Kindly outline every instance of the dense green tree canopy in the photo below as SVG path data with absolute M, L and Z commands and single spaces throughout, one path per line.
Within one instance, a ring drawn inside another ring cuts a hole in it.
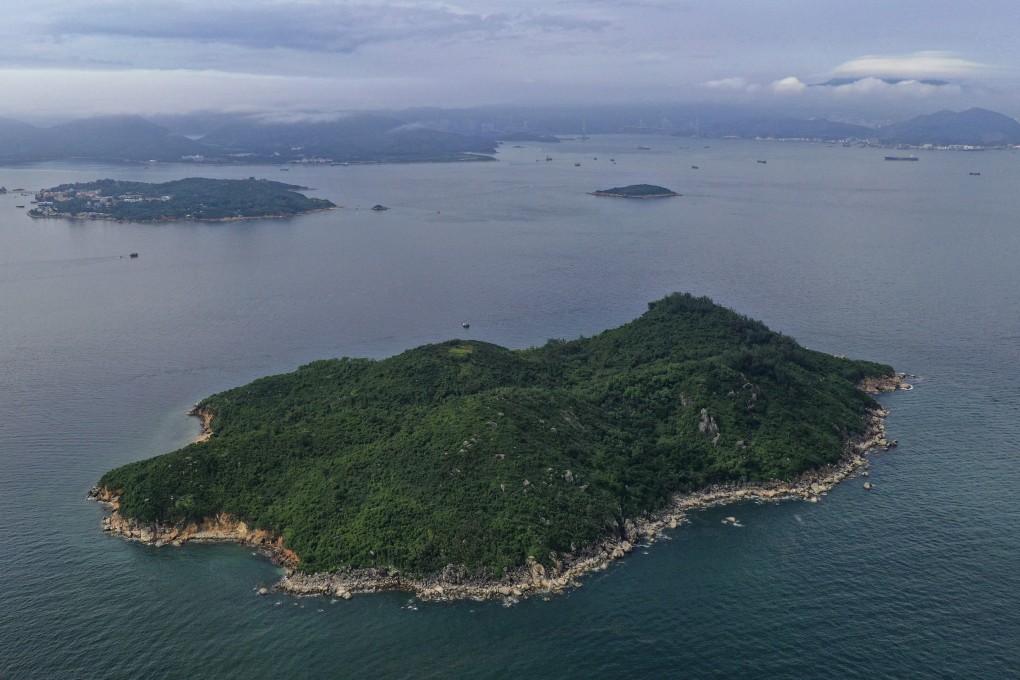
M 121 492 L 121 513 L 141 521 L 185 522 L 225 511 L 284 537 L 306 571 L 386 565 L 422 575 L 456 562 L 497 575 L 533 555 L 541 560 L 608 535 L 626 519 L 660 507 L 672 493 L 716 483 L 789 478 L 840 459 L 847 436 L 864 429 L 864 415 L 875 403 L 855 386 L 864 376 L 891 374 L 889 366 L 838 358 L 803 348 L 789 338 L 703 298 L 675 294 L 653 303 L 639 319 L 596 336 L 515 351 L 482 342 L 457 340 L 416 348 L 385 360 L 341 359 L 320 361 L 206 398 L 199 406 L 214 414 L 211 439 L 152 459 L 126 465 L 103 476 L 100 486 Z

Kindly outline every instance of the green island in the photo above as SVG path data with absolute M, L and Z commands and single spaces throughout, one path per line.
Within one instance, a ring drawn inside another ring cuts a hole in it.
M 661 186 L 646 184 L 636 184 L 591 192 L 591 195 L 625 198 L 659 198 L 680 196 L 680 194 Z
M 259 548 L 289 571 L 279 588 L 294 593 L 342 596 L 385 589 L 410 590 L 427 599 L 514 597 L 540 592 L 558 592 L 683 519 L 683 510 L 737 500 L 794 498 L 814 499 L 864 462 L 864 451 L 887 446 L 878 405 L 860 386 L 873 392 L 902 386 L 890 366 L 811 351 L 764 325 L 700 297 L 676 293 L 655 302 L 637 320 L 596 335 L 517 351 L 470 339 L 422 346 L 383 360 L 345 358 L 319 361 L 208 397 L 195 407 L 207 434 L 180 450 L 119 467 L 103 475 L 89 496 L 113 506 L 105 530 L 159 546 L 191 540 L 236 540 Z
M 34 217 L 60 217 L 80 219 L 106 219 L 122 221 L 151 222 L 188 220 L 205 221 L 222 221 L 250 218 L 285 217 L 334 208 L 335 204 L 327 200 L 307 197 L 297 191 L 304 187 L 261 179 L 233 180 L 198 178 L 189 178 L 163 183 L 150 183 L 104 179 L 86 183 L 64 184 L 37 192 L 34 206 L 28 214 Z

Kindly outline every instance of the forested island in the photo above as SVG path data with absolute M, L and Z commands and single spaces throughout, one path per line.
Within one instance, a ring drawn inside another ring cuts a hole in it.
M 658 198 L 679 196 L 681 195 L 667 188 L 655 185 L 645 184 L 636 184 L 591 192 L 591 195 L 612 197 L 629 198 Z
M 106 179 L 85 183 L 64 184 L 37 192 L 34 206 L 28 214 L 34 217 L 63 217 L 81 219 L 107 219 L 123 221 L 152 222 L 185 220 L 214 221 L 268 217 L 285 217 L 334 208 L 335 204 L 327 200 L 309 197 L 297 192 L 304 187 L 262 179 L 232 180 L 197 178 L 190 178 L 157 184 Z
M 863 451 L 886 443 L 876 402 L 860 388 L 894 389 L 900 381 L 888 365 L 836 357 L 801 347 L 794 340 L 704 298 L 677 293 L 653 303 L 639 319 L 594 336 L 517 351 L 478 341 L 456 340 L 419 347 L 384 360 L 346 358 L 320 361 L 206 398 L 195 407 L 208 436 L 180 450 L 106 472 L 90 495 L 115 510 L 103 523 L 107 531 L 158 545 L 193 540 L 237 540 L 259 548 L 290 570 L 282 590 L 350 597 L 351 593 L 404 588 L 428 599 L 506 597 L 562 590 L 583 573 L 599 568 L 683 519 L 685 509 L 738 499 L 800 497 L 812 500 L 863 462 Z

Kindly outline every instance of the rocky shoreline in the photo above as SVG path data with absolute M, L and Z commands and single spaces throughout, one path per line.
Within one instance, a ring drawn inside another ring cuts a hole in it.
M 187 414 L 191 416 L 200 418 L 201 422 L 202 431 L 191 443 L 200 443 L 209 439 L 213 433 L 211 426 L 213 415 L 211 411 L 196 404 Z
M 558 594 L 582 585 L 579 579 L 589 573 L 606 570 L 613 560 L 623 558 L 639 546 L 648 546 L 687 520 L 689 512 L 741 501 L 772 502 L 799 499 L 816 504 L 826 492 L 867 464 L 866 453 L 893 448 L 897 442 L 886 438 L 884 420 L 889 413 L 880 407 L 870 412 L 865 432 L 847 441 L 840 462 L 806 473 L 795 481 L 713 486 L 698 492 L 675 495 L 664 509 L 625 521 L 618 537 L 604 539 L 568 555 L 551 554 L 552 567 L 548 569 L 530 555 L 526 564 L 497 580 L 484 573 L 471 573 L 462 565 L 449 565 L 440 573 L 421 578 L 411 578 L 392 568 L 351 569 L 329 573 L 304 574 L 295 570 L 300 558 L 283 545 L 283 539 L 265 530 L 252 528 L 235 517 L 220 515 L 183 526 L 141 523 L 119 515 L 119 489 L 92 488 L 87 497 L 111 507 L 111 515 L 102 520 L 103 531 L 155 546 L 175 545 L 190 541 L 230 541 L 250 546 L 286 570 L 286 575 L 272 590 L 298 596 L 320 595 L 348 599 L 357 594 L 397 590 L 411 593 L 421 600 L 502 600 L 508 606 L 527 596 Z M 858 387 L 869 394 L 912 388 L 901 373 L 883 378 L 866 378 Z M 203 441 L 211 435 L 211 413 L 196 406 L 190 413 L 203 419 L 203 434 L 195 441 Z M 267 595 L 270 589 L 262 588 L 259 594 Z

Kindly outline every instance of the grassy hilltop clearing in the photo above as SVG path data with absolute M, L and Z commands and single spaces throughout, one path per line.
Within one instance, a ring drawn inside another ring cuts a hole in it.
M 36 196 L 37 205 L 28 213 L 34 217 L 67 217 L 83 219 L 108 219 L 143 222 L 186 220 L 212 221 L 247 218 L 292 216 L 337 207 L 328 200 L 307 197 L 297 192 L 304 187 L 261 179 L 233 180 L 198 178 L 188 178 L 159 184 L 105 179 L 84 183 L 66 184 L 40 191 Z
M 107 472 L 98 487 L 119 496 L 121 515 L 142 522 L 180 525 L 225 512 L 279 536 L 300 557 L 299 571 L 316 572 L 348 567 L 393 566 L 409 574 L 428 575 L 452 563 L 497 576 L 533 556 L 548 564 L 551 552 L 566 553 L 619 531 L 625 520 L 658 508 L 674 493 L 722 482 L 788 479 L 841 458 L 846 438 L 863 430 L 873 400 L 855 387 L 864 377 L 891 375 L 890 366 L 839 358 L 802 348 L 794 340 L 704 298 L 677 293 L 656 302 L 637 320 L 591 337 L 514 351 L 483 342 L 456 340 L 416 348 L 384 360 L 338 359 L 313 362 L 291 373 L 268 377 L 205 399 L 198 407 L 211 413 L 213 434 L 207 441 Z

